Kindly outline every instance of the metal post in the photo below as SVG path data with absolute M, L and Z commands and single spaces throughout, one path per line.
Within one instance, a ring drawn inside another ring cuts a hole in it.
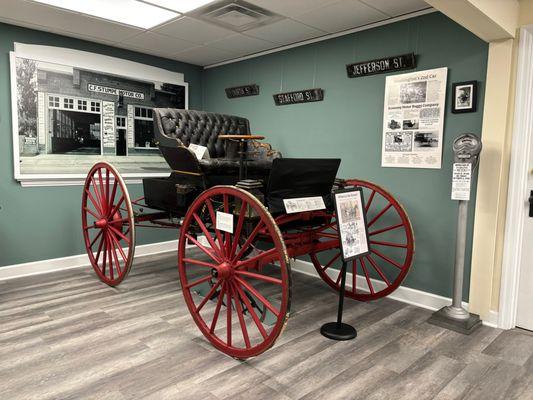
M 337 328 L 341 330 L 342 322 L 343 307 L 345 292 L 345 288 L 346 274 L 347 266 L 346 262 L 342 262 L 341 273 L 341 284 L 339 296 L 338 314 L 337 319 Z

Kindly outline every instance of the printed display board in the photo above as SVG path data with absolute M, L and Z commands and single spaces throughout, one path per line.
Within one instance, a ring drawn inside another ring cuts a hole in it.
M 463 200 L 467 201 L 470 200 L 470 192 L 472 169 L 472 163 L 453 163 L 452 189 L 451 198 L 453 200 Z
M 354 187 L 336 191 L 333 193 L 337 218 L 337 222 L 339 234 L 341 241 L 341 247 L 342 257 L 345 262 L 364 255 L 369 254 L 368 234 L 362 189 Z
M 382 149 L 382 167 L 388 167 L 428 168 L 440 169 L 442 162 L 442 145 L 445 107 L 447 72 L 447 68 L 439 68 L 430 70 L 420 71 L 399 75 L 387 76 L 385 89 Z

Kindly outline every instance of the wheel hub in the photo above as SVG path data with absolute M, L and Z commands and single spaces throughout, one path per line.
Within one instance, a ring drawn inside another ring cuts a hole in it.
M 102 229 L 106 227 L 108 222 L 107 219 L 103 218 L 95 222 L 95 226 L 100 229 Z
M 219 265 L 212 269 L 211 273 L 213 277 L 222 279 L 226 279 L 230 278 L 233 274 L 233 270 L 232 266 L 228 263 L 227 262 L 223 262 L 223 263 Z

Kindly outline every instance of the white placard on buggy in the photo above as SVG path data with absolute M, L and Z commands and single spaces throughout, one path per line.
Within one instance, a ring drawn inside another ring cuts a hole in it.
M 217 210 L 216 215 L 216 229 L 231 233 L 233 233 L 233 214 L 225 213 Z
M 188 147 L 192 152 L 196 155 L 197 159 L 210 159 L 208 150 L 207 152 L 207 147 L 191 143 L 190 143 Z
M 320 195 L 315 197 L 296 198 L 286 199 L 283 200 L 286 211 L 288 214 L 292 213 L 310 211 L 325 209 L 325 204 L 323 199 Z

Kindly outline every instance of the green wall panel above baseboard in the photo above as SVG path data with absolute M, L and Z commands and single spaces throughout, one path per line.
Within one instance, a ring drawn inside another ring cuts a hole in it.
M 432 13 L 427 15 L 336 38 L 206 70 L 204 74 L 203 105 L 209 111 L 240 115 L 249 118 L 253 133 L 266 135 L 269 142 L 287 157 L 342 157 L 340 176 L 370 180 L 386 187 L 403 203 L 412 221 L 416 238 L 416 251 L 414 265 L 404 284 L 409 287 L 449 297 L 451 293 L 457 207 L 457 202 L 450 200 L 451 178 L 453 157 L 451 147 L 454 137 L 466 132 L 481 134 L 484 90 L 487 64 L 488 45 L 440 13 Z M 351 79 L 347 77 L 345 64 L 413 52 L 417 55 L 417 71 L 448 66 L 447 98 L 444 128 L 444 141 L 443 166 L 440 170 L 395 168 L 381 168 L 381 156 L 383 105 L 386 74 Z M 479 80 L 478 113 L 454 114 L 450 112 L 452 82 Z M 280 107 L 274 105 L 272 94 L 316 87 L 324 89 L 325 99 L 321 102 L 292 105 Z M 223 89 L 253 83 L 260 85 L 260 95 L 228 100 Z M 467 260 L 465 286 L 465 301 L 468 297 L 475 186 L 474 182 L 468 227 Z

